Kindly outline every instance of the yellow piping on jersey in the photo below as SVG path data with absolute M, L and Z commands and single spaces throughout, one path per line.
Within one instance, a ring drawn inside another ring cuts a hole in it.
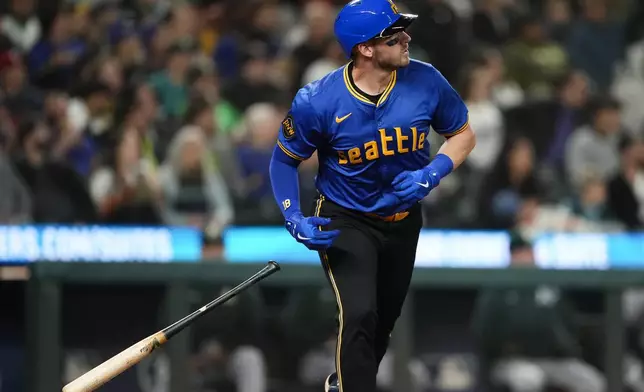
M 469 124 L 469 114 L 468 112 L 467 118 L 465 122 L 461 127 L 454 131 L 448 134 L 444 134 L 444 137 L 448 138 L 456 135 L 466 130 Z
M 290 151 L 278 140 L 277 143 L 280 149 L 288 156 L 294 159 L 302 161 L 306 159 L 304 158 L 299 156 Z
M 396 83 L 397 79 L 397 72 L 398 71 L 394 70 L 391 77 L 390 82 L 386 88 L 383 92 L 377 104 L 378 106 L 385 102 L 385 101 L 393 89 Z
M 350 80 L 349 71 L 349 63 L 345 67 L 343 71 L 343 76 L 345 84 L 349 92 L 357 99 L 367 104 L 374 105 L 374 103 L 354 88 Z M 381 96 L 376 105 L 378 106 L 385 102 L 390 93 L 393 89 L 396 83 L 397 79 L 397 71 L 393 70 L 389 83 L 383 92 Z
M 338 317 L 339 321 L 339 327 L 336 345 L 336 372 L 338 379 L 339 388 L 340 392 L 343 392 L 343 388 L 341 366 L 341 352 L 342 338 L 344 323 L 344 317 L 341 297 L 334 278 L 326 251 L 320 251 L 320 255 L 321 255 L 329 277 L 335 296 L 339 313 Z M 315 216 L 319 217 L 323 201 L 324 201 L 324 196 L 320 196 L 317 202 L 317 205 L 315 211 Z M 318 230 L 322 230 L 321 225 Z

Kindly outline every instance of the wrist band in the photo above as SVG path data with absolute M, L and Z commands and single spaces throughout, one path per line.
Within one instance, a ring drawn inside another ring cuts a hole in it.
M 443 154 L 438 154 L 432 161 L 428 166 L 429 170 L 436 173 L 439 178 L 439 180 L 451 173 L 454 167 L 453 161 L 447 155 Z

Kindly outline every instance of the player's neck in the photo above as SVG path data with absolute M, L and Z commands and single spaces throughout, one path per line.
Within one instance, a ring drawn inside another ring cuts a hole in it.
M 386 88 L 389 83 L 392 76 L 392 70 L 386 70 L 374 67 L 372 64 L 363 62 L 359 67 L 354 63 L 352 71 L 352 77 L 353 81 L 358 88 L 365 93 L 371 95 L 377 95 L 382 93 Z

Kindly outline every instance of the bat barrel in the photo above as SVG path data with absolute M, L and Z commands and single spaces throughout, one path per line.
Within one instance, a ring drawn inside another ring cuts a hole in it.
M 164 344 L 173 336 L 189 325 L 200 316 L 236 295 L 257 282 L 280 270 L 280 265 L 271 260 L 267 266 L 231 290 L 189 315 L 160 331 L 142 340 L 126 349 L 64 386 L 62 392 L 92 392 L 151 354 L 154 350 Z
M 154 350 L 162 345 L 167 341 L 167 337 L 161 332 L 157 333 L 142 340 L 119 353 L 68 384 L 63 388 L 63 392 L 90 392 L 96 390 L 116 376 L 139 362 L 143 359 L 151 354 Z

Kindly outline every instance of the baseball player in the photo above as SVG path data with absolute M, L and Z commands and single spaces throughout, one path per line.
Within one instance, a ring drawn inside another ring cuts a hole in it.
M 422 219 L 420 201 L 448 175 L 464 161 L 475 145 L 475 137 L 468 123 L 468 111 L 460 97 L 433 65 L 410 59 L 408 50 L 411 38 L 405 31 L 418 15 L 402 14 L 391 0 L 353 0 L 339 11 L 334 27 L 336 37 L 349 59 L 347 64 L 299 90 L 282 125 L 270 165 L 270 174 L 274 195 L 284 215 L 286 228 L 294 238 L 308 248 L 319 252 L 321 262 L 336 297 L 338 312 L 338 328 L 335 372 L 327 378 L 324 390 L 336 392 L 375 392 L 378 367 L 386 351 L 395 322 L 399 316 L 410 284 Z M 317 150 L 319 166 L 316 184 L 319 194 L 310 211 L 301 209 L 299 197 L 298 164 L 312 155 Z M 431 159 L 428 138 L 430 128 L 447 139 L 437 154 Z

